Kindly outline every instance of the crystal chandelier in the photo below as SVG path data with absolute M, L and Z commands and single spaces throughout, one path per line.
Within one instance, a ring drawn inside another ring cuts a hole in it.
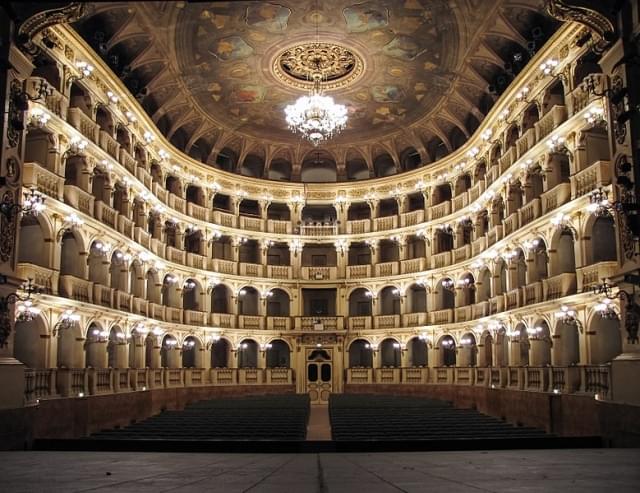
M 315 146 L 329 139 L 335 134 L 340 132 L 346 126 L 347 118 L 347 108 L 343 105 L 334 103 L 333 98 L 323 95 L 321 84 L 322 74 L 316 71 L 313 75 L 313 88 L 309 96 L 300 97 L 294 104 L 288 105 L 285 109 L 286 120 L 289 127 L 294 133 L 299 133 Z

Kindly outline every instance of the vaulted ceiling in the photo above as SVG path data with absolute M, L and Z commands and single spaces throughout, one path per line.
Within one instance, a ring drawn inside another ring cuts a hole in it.
M 342 78 L 338 75 L 326 91 L 349 110 L 348 127 L 324 148 L 342 162 L 355 148 L 369 165 L 383 151 L 399 164 L 404 150 L 413 148 L 426 163 L 455 150 L 473 133 L 501 91 L 556 28 L 555 22 L 544 15 L 544 0 L 372 0 L 358 3 L 353 0 L 274 0 L 270 2 L 137 2 L 93 3 L 90 14 L 74 26 L 126 84 L 164 135 L 177 147 L 203 162 L 214 163 L 220 150 L 231 150 L 240 161 L 250 153 L 269 161 L 280 155 L 299 162 L 310 146 L 287 129 L 283 108 L 305 93 L 305 84 L 291 76 L 304 53 L 295 47 L 318 41 L 354 56 Z

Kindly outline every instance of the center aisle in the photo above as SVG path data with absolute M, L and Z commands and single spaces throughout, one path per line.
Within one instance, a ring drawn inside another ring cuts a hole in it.
M 330 419 L 329 416 L 328 405 L 324 404 L 312 404 L 310 407 L 310 412 L 307 430 L 306 441 L 329 441 L 332 439 Z

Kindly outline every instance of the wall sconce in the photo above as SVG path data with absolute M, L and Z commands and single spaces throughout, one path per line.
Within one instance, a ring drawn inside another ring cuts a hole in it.
M 418 335 L 418 339 L 426 343 L 430 343 L 431 342 L 431 338 L 429 335 L 425 333 L 422 333 Z
M 163 149 L 158 150 L 158 154 L 161 160 L 163 161 L 169 159 L 170 156 L 168 152 Z
M 528 103 L 530 101 L 528 100 L 529 88 L 526 86 L 524 86 L 515 96 L 516 101 Z
M 166 349 L 172 349 L 176 347 L 178 343 L 179 342 L 175 339 L 173 338 L 169 338 L 165 340 L 164 343 Z
M 98 253 L 103 256 L 107 256 L 111 249 L 111 245 L 109 244 L 98 241 L 98 242 L 94 243 L 94 250 Z
M 33 188 L 28 193 L 24 195 L 24 199 L 22 204 L 14 203 L 12 196 L 6 194 L 0 204 L 0 212 L 10 221 L 14 215 L 20 212 L 25 215 L 32 216 L 36 216 L 45 209 L 45 197 Z
M 67 79 L 67 84 L 71 84 L 72 82 L 81 80 L 89 77 L 93 73 L 94 69 L 93 65 L 92 65 L 85 61 L 78 61 L 75 63 L 75 67 L 78 72 L 79 73 L 70 75 Z
M 61 315 L 59 320 L 54 326 L 52 333 L 54 337 L 63 330 L 68 330 L 74 328 L 81 318 L 80 315 L 76 313 L 72 310 L 68 309 Z
M 206 346 L 205 344 L 206 350 L 210 350 L 215 344 L 217 342 L 220 340 L 220 336 L 216 334 L 215 335 L 211 335 L 207 337 Z
M 32 300 L 25 300 L 24 302 L 17 304 L 16 309 L 16 321 L 25 322 L 29 322 L 34 320 L 38 316 L 41 311 L 40 309 L 34 306 Z
M 441 284 L 442 288 L 446 290 L 451 292 L 455 292 L 455 284 L 453 280 L 449 278 L 447 278 L 443 280 Z
M 110 103 L 117 104 L 119 101 L 119 97 L 111 91 L 107 91 L 107 96 Z
M 467 156 L 473 159 L 474 158 L 478 155 L 480 151 L 478 147 L 474 147 L 467 152 Z
M 549 58 L 546 62 L 543 62 L 539 67 L 541 71 L 542 71 L 544 75 L 552 75 L 554 70 L 558 66 L 559 62 L 553 58 Z
M 84 155 L 84 150 L 88 147 L 88 143 L 86 140 L 76 136 L 75 136 L 70 139 L 69 145 L 69 149 L 66 150 L 62 157 L 65 159 L 72 156 Z
M 164 332 L 159 326 L 155 326 L 151 331 L 154 336 L 158 337 L 163 335 L 164 333 Z
M 596 312 L 598 312 L 603 319 L 608 320 L 616 320 L 620 318 L 615 310 L 611 299 L 605 297 L 602 302 L 596 305 L 595 308 Z
M 455 342 L 451 339 L 445 339 L 440 343 L 442 347 L 446 348 L 450 348 L 455 345 Z
M 127 110 L 126 112 L 125 110 L 125 116 L 127 120 L 127 125 L 133 123 L 137 122 L 137 118 L 131 111 Z
M 482 132 L 481 137 L 484 141 L 489 141 L 493 133 L 492 129 L 488 128 Z
M 143 138 L 146 143 L 147 144 L 148 144 L 152 143 L 155 139 L 155 135 L 154 135 L 149 131 L 145 131 L 143 135 Z
M 273 347 L 271 343 L 267 343 L 265 344 L 261 344 L 260 348 L 262 352 L 269 350 L 267 349 L 271 349 Z
M 540 340 L 544 339 L 544 330 L 541 326 L 537 326 L 532 328 L 527 328 L 526 331 L 529 338 L 535 340 Z
M 623 289 L 618 288 L 618 291 L 614 292 L 613 289 L 617 286 L 609 284 L 605 281 L 604 283 L 597 285 L 592 288 L 592 292 L 597 295 L 603 295 L 610 300 L 619 299 L 624 302 L 624 325 L 627 332 L 627 339 L 630 344 L 638 344 L 638 332 L 640 321 L 640 307 L 635 300 L 635 290 L 631 293 Z M 607 315 L 610 319 L 614 318 L 610 311 L 614 309 L 610 307 L 606 309 Z M 632 276 L 635 278 L 639 276 Z
M 416 190 L 422 192 L 427 188 L 427 186 L 426 182 L 422 179 L 421 179 L 416 182 L 415 187 Z
M 189 279 L 185 281 L 185 282 L 183 285 L 183 290 L 188 291 L 194 290 L 196 288 L 197 284 L 193 280 Z
M 555 315 L 556 319 L 566 325 L 579 325 L 580 323 L 576 316 L 577 314 L 575 310 L 571 309 L 567 305 L 562 305 L 560 311 L 556 312 Z
M 220 279 L 215 277 L 211 277 L 207 279 L 207 293 L 210 294 L 217 285 L 221 283 Z
M 597 106 L 585 112 L 584 117 L 587 123 L 593 126 L 604 124 L 606 127 L 606 122 L 604 114 L 605 113 L 603 107 Z
M 109 332 L 105 330 L 101 330 L 96 328 L 92 331 L 91 335 L 93 336 L 93 340 L 86 342 L 91 342 L 104 343 L 108 341 L 109 333 Z
M 51 118 L 50 114 L 41 108 L 35 106 L 30 112 L 30 119 L 29 124 L 34 127 L 41 128 L 45 127 L 48 122 Z
M 554 135 L 546 141 L 547 145 L 549 149 L 553 152 L 559 152 L 566 149 L 566 145 L 565 147 L 566 142 L 565 138 L 557 135 Z
M 570 218 L 567 214 L 559 213 L 554 216 L 550 219 L 551 224 L 555 226 L 560 229 L 564 229 L 568 226 L 568 222 Z
M 194 340 L 190 339 L 191 340 L 185 340 L 182 345 L 183 351 L 185 350 L 187 351 L 195 349 L 196 343 Z
M 378 346 L 376 343 L 370 344 L 371 343 L 367 343 L 363 346 L 367 349 L 369 349 L 374 352 L 375 352 L 378 350 Z
M 463 337 L 460 341 L 460 345 L 463 346 L 472 346 L 474 345 L 474 341 L 472 338 L 468 337 Z

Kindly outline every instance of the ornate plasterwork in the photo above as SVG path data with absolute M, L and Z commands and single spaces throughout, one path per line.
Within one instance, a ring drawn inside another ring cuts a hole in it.
M 328 90 L 347 87 L 363 74 L 364 64 L 362 57 L 352 49 L 336 43 L 313 43 L 296 44 L 286 49 L 277 55 L 272 65 L 275 76 L 284 83 L 298 89 L 311 88 L 314 73 L 322 73 L 323 89 Z

